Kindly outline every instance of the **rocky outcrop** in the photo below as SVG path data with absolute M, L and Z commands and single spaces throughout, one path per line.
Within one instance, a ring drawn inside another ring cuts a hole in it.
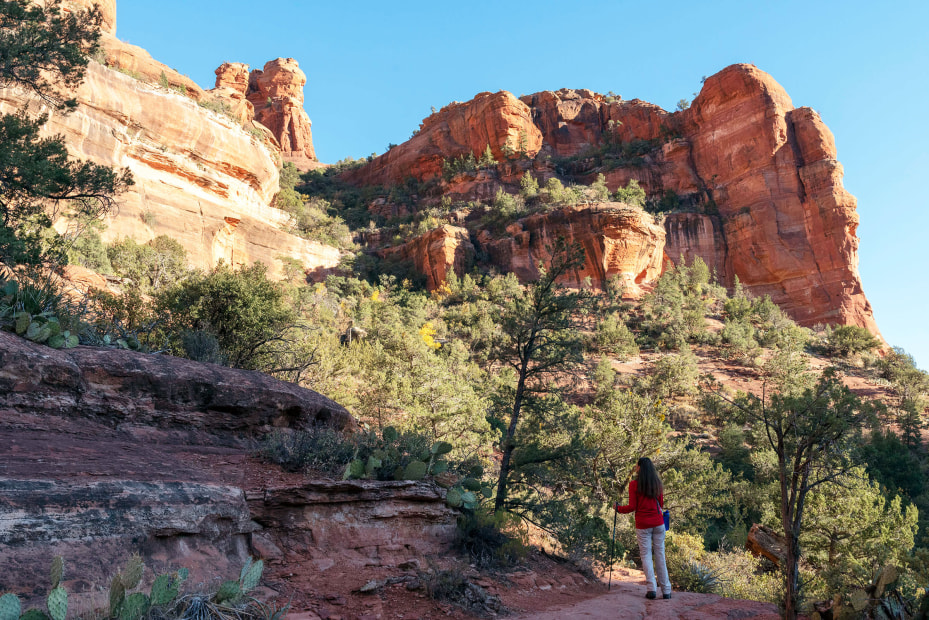
M 248 84 L 249 66 L 243 63 L 225 63 L 215 70 L 216 78 L 215 87 L 207 92 L 212 100 L 219 102 L 218 107 L 225 109 L 229 115 L 237 120 L 242 124 L 251 123 L 255 117 L 254 106 L 246 98 Z
M 404 244 L 380 252 L 381 257 L 409 261 L 413 263 L 418 271 L 426 276 L 426 286 L 430 291 L 438 288 L 446 281 L 449 274 L 453 271 L 458 277 L 463 276 L 470 268 L 476 254 L 467 229 L 449 225 L 443 225 Z
M 299 67 L 297 61 L 291 58 L 278 58 L 265 64 L 263 70 L 253 70 L 249 76 L 246 95 L 248 100 L 254 107 L 255 120 L 270 129 L 280 147 L 284 159 L 293 163 L 303 170 L 319 166 L 313 145 L 310 119 L 304 109 L 304 89 L 307 79 L 305 74 Z
M 192 439 L 222 437 L 224 442 L 257 438 L 278 427 L 305 429 L 323 425 L 345 430 L 355 430 L 356 422 L 343 407 L 315 392 L 258 372 L 234 369 L 162 355 L 143 354 L 130 351 L 81 347 L 65 350 L 50 349 L 5 332 L 0 332 L 0 408 L 26 413 L 95 420 L 112 427 L 151 427 L 175 434 L 185 434 Z
M 728 272 L 737 277 L 756 295 L 768 295 L 801 324 L 829 323 L 854 324 L 878 332 L 871 308 L 863 292 L 858 272 L 856 200 L 842 187 L 842 168 L 837 160 L 833 136 L 816 113 L 807 108 L 795 109 L 784 89 L 767 74 L 750 65 L 734 65 L 709 78 L 689 109 L 681 113 L 684 137 L 690 142 L 693 168 L 705 182 L 719 213 L 728 250 Z
M 277 566 L 291 562 L 305 570 L 356 575 L 359 570 L 444 553 L 455 531 L 455 513 L 444 504 L 444 490 L 430 482 L 316 480 L 301 474 L 288 474 L 253 457 L 255 441 L 273 429 L 282 433 L 323 425 L 349 432 L 358 426 L 343 407 L 315 392 L 256 373 L 158 355 L 82 347 L 57 351 L 0 331 L 0 523 L 0 591 L 14 591 L 33 604 L 42 602 L 36 584 L 47 583 L 49 560 L 57 554 L 66 557 L 66 583 L 74 609 L 106 606 L 101 591 L 133 552 L 142 554 L 151 574 L 183 567 L 190 569 L 192 584 L 235 576 L 248 556 L 260 557 Z
M 381 482 L 352 480 L 346 481 L 313 480 L 294 486 L 271 487 L 247 494 L 247 499 L 253 520 L 268 530 L 274 548 L 281 549 L 282 558 L 308 564 L 321 572 L 338 562 L 342 569 L 361 569 L 375 561 L 379 564 L 398 564 L 448 547 L 453 540 L 456 529 L 455 515 L 444 505 L 444 492 L 434 482 L 396 481 Z
M 62 8 L 66 11 L 81 11 L 89 9 L 94 6 L 98 6 L 102 17 L 101 29 L 103 33 L 115 34 L 116 28 L 116 0 L 65 0 L 62 4 Z M 45 0 L 33 0 L 36 4 L 45 5 Z
M 412 176 L 422 181 L 441 175 L 443 161 L 472 153 L 478 158 L 490 146 L 497 161 L 506 159 L 507 155 L 519 152 L 533 158 L 542 146 L 542 134 L 532 121 L 531 110 L 527 105 L 505 90 L 497 93 L 481 93 L 469 102 L 450 104 L 425 119 L 414 137 L 402 145 L 396 146 L 363 167 L 346 173 L 344 178 L 350 182 L 369 185 L 390 185 Z
M 535 176 L 562 174 L 569 181 L 592 182 L 601 172 L 612 190 L 635 178 L 654 200 L 664 198 L 679 211 L 666 219 L 669 259 L 701 257 L 730 286 L 736 276 L 755 295 L 768 295 L 802 325 L 822 323 L 856 324 L 878 334 L 871 307 L 863 293 L 858 272 L 856 200 L 842 186 L 843 170 L 837 159 L 833 135 L 810 108 L 795 108 L 785 90 L 770 76 L 751 65 L 732 65 L 708 79 L 688 109 L 672 113 L 639 100 L 627 101 L 579 89 L 537 93 L 516 101 L 509 93 L 481 94 L 467 104 L 453 104 L 425 120 L 418 135 L 342 178 L 358 184 L 395 184 L 411 176 L 423 181 L 440 173 L 443 160 L 500 143 L 500 132 L 487 129 L 504 127 L 528 139 L 527 157 L 534 158 L 533 167 L 549 169 Z M 491 189 L 512 182 L 503 168 L 468 178 L 468 196 L 492 195 Z M 507 252 L 502 253 L 500 267 L 511 268 Z M 550 157 L 562 158 L 555 167 L 547 162 Z
M 602 288 L 609 278 L 617 277 L 625 285 L 627 294 L 636 295 L 640 292 L 639 285 L 654 281 L 661 273 L 664 258 L 665 230 L 654 223 L 651 216 L 640 209 L 631 208 L 619 203 L 604 203 L 591 206 L 560 209 L 549 213 L 530 216 L 508 227 L 506 238 L 496 240 L 486 236 L 477 240 L 490 256 L 493 263 L 527 281 L 538 279 L 538 263 L 550 260 L 550 250 L 560 236 L 570 244 L 578 243 L 584 248 L 585 264 L 561 283 L 570 286 L 585 286 L 585 278 L 590 278 L 591 285 Z
M 208 111 L 181 94 L 149 84 L 91 62 L 85 80 L 76 93 L 79 105 L 76 111 L 66 115 L 52 111 L 44 131 L 49 135 L 62 134 L 73 156 L 116 168 L 129 167 L 137 184 L 118 199 L 119 209 L 106 220 L 105 242 L 128 236 L 142 243 L 162 234 L 171 236 L 186 248 L 189 261 L 196 267 L 210 268 L 221 259 L 235 265 L 261 261 L 268 265 L 271 276 L 282 276 L 281 255 L 295 257 L 309 269 L 336 267 L 340 256 L 339 250 L 289 234 L 291 219 L 287 213 L 268 207 L 278 189 L 278 166 L 271 151 L 258 139 L 227 116 Z M 0 113 L 16 112 L 26 104 L 35 112 L 44 108 L 36 98 L 19 89 L 0 89 Z

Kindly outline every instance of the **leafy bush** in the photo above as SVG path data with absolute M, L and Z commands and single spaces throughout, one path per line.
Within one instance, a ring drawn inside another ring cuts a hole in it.
M 872 350 L 880 346 L 881 342 L 865 328 L 853 325 L 842 325 L 827 330 L 826 340 L 829 354 L 833 356 L 848 356 Z
M 171 237 L 162 235 L 142 245 L 127 237 L 113 244 L 106 251 L 114 272 L 118 275 L 131 279 L 135 285 L 145 292 L 155 291 L 183 279 L 187 275 L 188 268 L 186 251 L 182 245 Z
M 600 351 L 611 353 L 622 360 L 639 354 L 639 349 L 635 341 L 634 336 L 618 313 L 612 313 L 597 324 L 595 339 L 596 344 Z
M 637 180 L 631 178 L 625 188 L 621 187 L 614 193 L 614 201 L 621 202 L 633 206 L 640 207 L 644 207 L 646 200 L 646 191 L 640 187 Z
M 495 514 L 479 510 L 472 513 L 466 513 L 459 516 L 454 545 L 457 550 L 467 554 L 471 562 L 481 569 L 502 568 L 517 564 L 526 555 L 526 549 L 521 540 L 504 532 L 508 518 L 504 513 Z

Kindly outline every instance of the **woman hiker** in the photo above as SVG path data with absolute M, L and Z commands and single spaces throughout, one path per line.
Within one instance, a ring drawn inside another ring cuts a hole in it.
M 636 467 L 636 479 L 629 483 L 629 504 L 622 506 L 616 503 L 614 509 L 621 514 L 635 513 L 636 534 L 643 566 L 648 584 L 647 599 L 655 599 L 657 591 L 656 584 L 656 571 L 659 585 L 662 589 L 664 599 L 671 599 L 671 587 L 665 559 L 665 529 L 663 513 L 663 488 L 661 480 L 651 460 L 646 457 L 638 459 Z M 654 568 L 652 558 L 654 552 Z

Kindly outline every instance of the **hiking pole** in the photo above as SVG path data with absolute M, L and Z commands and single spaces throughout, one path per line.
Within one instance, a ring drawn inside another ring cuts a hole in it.
M 610 571 L 608 583 L 608 591 L 612 590 L 611 589 L 612 571 L 613 565 L 613 561 L 615 542 L 615 534 L 616 524 L 618 512 L 616 512 L 614 506 L 614 519 L 612 537 L 611 543 L 610 560 Z

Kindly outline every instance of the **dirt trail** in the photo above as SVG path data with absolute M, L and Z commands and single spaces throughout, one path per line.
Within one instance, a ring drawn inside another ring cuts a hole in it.
M 638 571 L 629 571 L 629 575 L 615 575 L 610 592 L 579 602 L 539 611 L 528 612 L 518 616 L 517 620 L 612 619 L 620 618 L 626 620 L 644 619 L 657 620 L 704 620 L 725 618 L 732 619 L 778 620 L 780 616 L 775 605 L 753 601 L 729 599 L 714 595 L 674 592 L 671 600 L 648 600 L 644 598 L 645 586 L 636 575 L 642 576 Z

